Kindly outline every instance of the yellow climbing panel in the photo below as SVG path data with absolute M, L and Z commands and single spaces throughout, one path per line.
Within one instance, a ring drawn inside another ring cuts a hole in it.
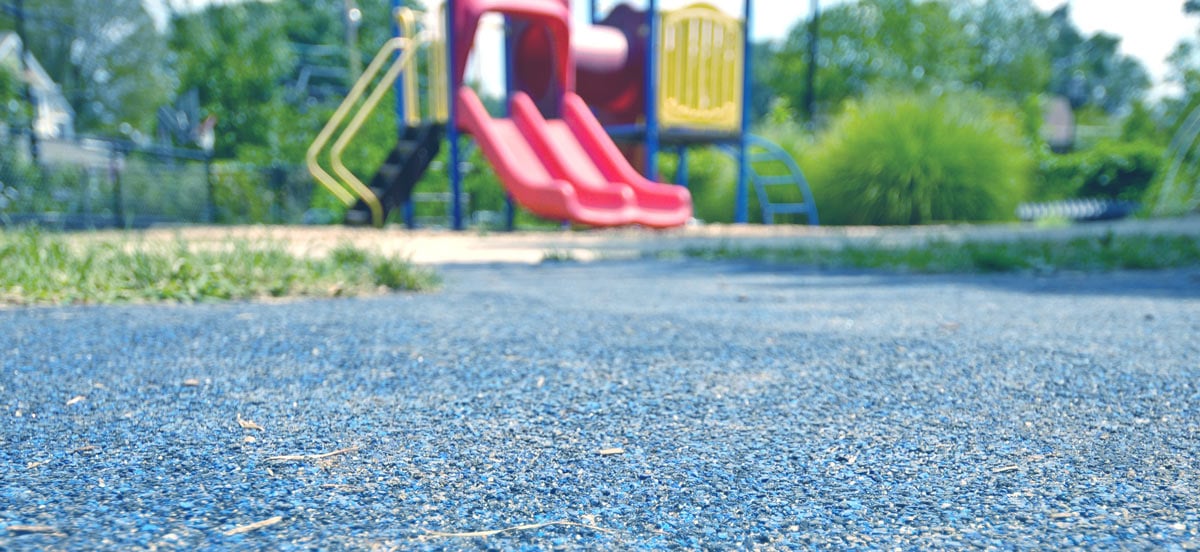
M 740 130 L 743 96 L 742 80 L 744 60 L 743 25 L 741 20 L 727 15 L 710 4 L 698 3 L 680 9 L 662 12 L 660 21 L 659 60 L 659 89 L 657 103 L 662 128 L 682 127 L 735 132 Z

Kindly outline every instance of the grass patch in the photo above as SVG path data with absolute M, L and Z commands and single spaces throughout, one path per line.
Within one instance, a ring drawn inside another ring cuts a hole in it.
M 579 261 L 570 250 L 556 249 L 558 248 L 549 250 L 543 252 L 541 262 L 544 263 L 566 263 Z
M 1200 241 L 1191 236 L 1153 236 L 1141 235 L 1119 236 L 1110 233 L 1100 236 L 1060 241 L 1031 239 L 1008 242 L 974 242 L 958 243 L 935 241 L 922 245 L 906 247 L 889 247 L 875 244 L 851 245 L 838 249 L 816 247 L 740 249 L 726 245 L 685 249 L 683 255 L 690 258 L 718 260 L 757 260 L 833 269 L 875 269 L 922 273 L 1002 273 L 1025 272 L 1143 270 L 1200 266 Z
M 390 290 L 425 290 L 439 284 L 435 273 L 415 266 L 400 258 L 381 256 L 343 244 L 323 258 L 301 258 L 290 254 L 279 242 L 234 240 L 218 248 L 194 248 L 181 239 L 170 244 L 148 243 L 133 238 L 105 241 L 73 240 L 71 235 L 29 229 L 0 232 L 0 304 L 76 304 L 161 301 L 190 302 L 300 296 L 321 297 L 355 295 Z

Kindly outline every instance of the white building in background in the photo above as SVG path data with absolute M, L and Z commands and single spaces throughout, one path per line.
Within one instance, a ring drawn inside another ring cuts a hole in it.
M 58 86 L 31 53 L 25 52 L 26 70 L 22 82 L 30 87 L 35 111 L 34 131 L 39 139 L 74 139 L 74 112 Z M 23 50 L 20 39 L 14 32 L 0 33 L 0 65 L 6 66 L 15 74 L 20 75 L 20 63 L 17 54 Z M 8 106 L 0 106 L 1 110 Z

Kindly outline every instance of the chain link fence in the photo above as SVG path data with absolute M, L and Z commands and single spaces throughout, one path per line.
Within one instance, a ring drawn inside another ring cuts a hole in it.
M 73 140 L 38 140 L 35 145 L 22 133 L 5 133 L 0 146 L 0 225 L 37 224 L 67 229 L 96 228 L 142 228 L 157 224 L 202 223 L 240 224 L 255 223 L 291 224 L 304 222 L 314 185 L 303 167 L 287 165 L 260 166 L 211 160 L 202 151 L 140 145 L 129 142 L 85 138 Z

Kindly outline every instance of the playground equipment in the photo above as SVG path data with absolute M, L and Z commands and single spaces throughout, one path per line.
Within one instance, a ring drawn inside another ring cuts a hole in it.
M 767 224 L 779 213 L 801 213 L 814 225 L 818 217 L 806 182 L 792 159 L 778 147 L 748 133 L 749 33 L 753 0 L 745 0 L 744 18 L 738 20 L 705 3 L 660 13 L 654 0 L 640 11 L 621 3 L 599 22 L 595 0 L 589 2 L 593 26 L 571 29 L 569 0 L 445 0 L 435 26 L 415 33 L 414 16 L 394 0 L 398 36 L 385 45 L 309 150 L 309 166 L 316 179 L 352 208 L 347 221 L 381 224 L 390 210 L 406 202 L 439 146 L 443 130 L 448 139 L 451 218 L 455 230 L 463 228 L 460 133 L 471 135 L 513 200 L 538 216 L 593 226 L 640 225 L 659 228 L 682 225 L 692 217 L 691 196 L 685 187 L 655 182 L 657 154 L 663 146 L 673 148 L 681 158 L 677 181 L 686 183 L 687 148 L 715 144 L 737 158 L 740 166 L 734 220 L 747 222 L 749 182 L 753 182 Z M 489 12 L 506 17 L 507 114 L 501 118 L 489 114 L 474 91 L 464 84 L 464 75 L 481 17 Z M 399 143 L 370 184 L 365 186 L 339 159 L 390 83 L 400 77 L 396 112 L 404 123 Z M 333 145 L 330 156 L 335 178 L 318 165 L 319 155 L 391 55 L 396 58 Z M 425 51 L 428 59 L 427 115 L 422 117 L 416 73 L 416 51 Z M 799 187 L 804 203 L 772 203 L 769 188 L 781 185 Z M 637 171 L 613 139 L 641 145 L 643 174 Z

